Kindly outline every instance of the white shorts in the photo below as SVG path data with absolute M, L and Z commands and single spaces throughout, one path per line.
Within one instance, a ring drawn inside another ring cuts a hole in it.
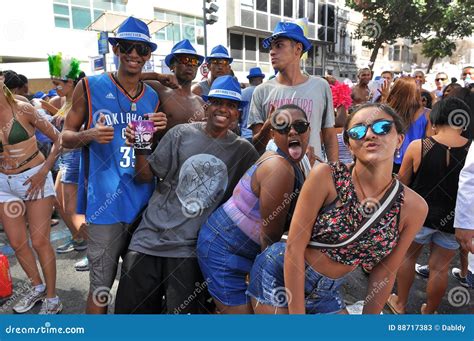
M 32 199 L 26 197 L 26 193 L 31 184 L 23 185 L 25 181 L 38 172 L 43 165 L 41 164 L 37 166 L 18 174 L 8 175 L 0 173 L 0 203 L 8 202 L 13 201 L 27 201 Z M 44 188 L 44 197 L 38 197 L 37 199 L 45 198 L 51 196 L 55 196 L 55 192 L 54 185 L 51 172 L 48 172 L 45 183 Z

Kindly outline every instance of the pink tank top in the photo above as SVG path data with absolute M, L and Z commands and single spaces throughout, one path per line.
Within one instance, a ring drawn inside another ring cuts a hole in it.
M 270 156 L 251 166 L 246 172 L 234 189 L 232 197 L 223 205 L 223 209 L 241 231 L 257 244 L 260 244 L 260 233 L 262 221 L 259 208 L 259 198 L 252 192 L 251 184 L 252 176 L 260 164 L 273 157 L 282 157 L 276 154 Z

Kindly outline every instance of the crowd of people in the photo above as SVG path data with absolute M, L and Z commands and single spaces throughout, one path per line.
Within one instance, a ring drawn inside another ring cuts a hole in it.
M 474 148 L 470 148 L 474 133 L 474 67 L 462 68 L 461 85 L 442 71 L 436 75 L 434 91 L 424 90 L 425 76 L 420 70 L 409 76 L 386 71 L 375 77 L 369 68 L 361 69 L 353 89 L 331 77 L 308 76 L 300 67 L 302 55 L 312 47 L 299 25 L 282 21 L 262 44 L 269 49 L 274 75 L 268 81 L 259 67 L 248 70 L 249 87 L 242 89 L 232 70 L 232 58 L 224 45 L 215 46 L 206 58 L 198 54 L 188 39 L 176 43 L 164 61 L 173 74 L 143 73 L 142 69 L 158 46 L 151 41 L 147 24 L 130 16 L 109 41 L 119 62 L 117 71 L 86 77 L 77 59 L 58 54 L 47 57 L 53 89 L 29 95 L 27 78 L 7 70 L 0 77 L 0 206 L 1 222 L 17 258 L 32 286 L 12 309 L 23 314 L 42 301 L 41 314 L 60 314 L 64 305 L 56 294 L 56 257 L 49 238 L 54 210 L 70 229 L 71 239 L 56 249 L 57 254 L 87 250 L 87 257 L 75 264 L 77 271 L 90 271 L 86 313 L 105 314 L 109 308 L 103 297 L 108 295 L 123 259 L 115 303 L 115 314 L 181 313 L 262 314 L 347 314 L 341 288 L 359 266 L 369 276 L 363 313 L 379 314 L 386 304 L 395 314 L 404 314 L 416 272 L 427 278 L 426 301 L 419 309 L 422 314 L 435 314 L 446 291 L 450 267 L 459 250 L 461 268 L 452 268 L 452 273 L 465 287 L 473 287 L 474 215 Z M 211 76 L 193 85 L 200 65 L 207 62 Z M 430 245 L 429 265 L 416 264 L 424 245 Z M 7 214 L 14 204 L 22 214 Z

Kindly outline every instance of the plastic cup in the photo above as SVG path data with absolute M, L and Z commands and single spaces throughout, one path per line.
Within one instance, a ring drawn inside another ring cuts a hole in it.
M 141 150 L 151 150 L 153 140 L 154 126 L 153 121 L 143 120 L 137 121 L 131 121 L 135 134 L 134 149 Z

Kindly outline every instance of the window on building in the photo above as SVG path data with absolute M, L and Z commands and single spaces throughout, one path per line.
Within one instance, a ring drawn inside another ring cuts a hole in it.
M 230 55 L 235 59 L 243 59 L 243 55 L 244 43 L 243 36 L 239 34 L 230 33 Z
M 259 54 L 259 61 L 262 62 L 269 62 L 269 50 L 267 47 L 267 49 L 263 47 L 263 42 L 264 38 L 259 38 L 258 48 Z
M 318 25 L 322 26 L 326 26 L 326 6 L 322 4 L 318 4 L 318 17 L 317 21 Z
M 347 33 L 344 28 L 343 30 L 340 31 L 340 46 L 339 50 L 341 54 L 345 55 L 346 53 L 346 39 Z
M 267 1 L 269 0 L 257 0 L 257 4 L 256 2 L 257 7 L 256 8 L 258 11 L 267 12 L 268 8 L 268 4 Z
M 307 7 L 307 13 L 308 21 L 312 23 L 315 23 L 315 0 L 308 0 Z
M 256 1 L 252 0 L 241 0 L 241 4 L 242 8 L 249 10 L 253 10 L 254 8 L 254 2 Z
M 100 16 L 105 11 L 126 12 L 126 4 L 127 0 L 53 0 L 53 8 L 55 24 L 55 27 L 75 29 L 84 29 Z
M 393 61 L 400 61 L 401 59 L 401 46 L 394 46 L 393 51 Z
M 275 15 L 281 15 L 281 1 L 279 0 L 270 0 L 271 2 L 271 13 Z
M 283 14 L 285 17 L 292 18 L 293 16 L 293 0 L 283 0 Z
M 154 12 L 155 19 L 171 22 L 171 25 L 168 26 L 163 30 L 158 31 L 155 35 L 157 40 L 164 40 L 176 42 L 187 38 L 192 44 L 203 44 L 203 34 L 204 26 L 202 18 L 187 15 L 159 9 L 155 9 Z
M 299 0 L 298 3 L 298 18 L 304 18 L 305 16 L 305 0 Z
M 245 37 L 245 59 L 248 60 L 257 60 L 256 52 L 257 50 L 256 48 L 256 44 L 257 38 L 253 36 L 248 36 L 247 34 Z
M 333 5 L 327 5 L 327 17 L 326 26 L 331 27 L 335 27 L 335 9 Z
M 410 50 L 408 46 L 402 46 L 402 62 L 406 63 L 410 63 L 410 59 L 409 54 L 410 56 Z
M 229 37 L 230 43 L 230 51 L 231 55 L 234 59 L 232 66 L 233 70 L 238 71 L 243 71 L 256 66 L 260 66 L 264 72 L 270 72 L 269 54 L 269 50 L 262 47 L 262 43 L 265 38 L 264 36 L 257 36 L 231 32 Z
M 322 75 L 321 61 L 321 57 L 319 55 L 319 47 L 313 45 L 311 49 L 308 52 L 306 60 L 304 62 L 304 69 L 308 74 L 313 75 Z

